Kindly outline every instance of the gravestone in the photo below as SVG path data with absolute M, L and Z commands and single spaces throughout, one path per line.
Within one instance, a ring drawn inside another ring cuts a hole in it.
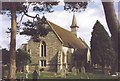
M 74 66 L 72 69 L 72 73 L 73 75 L 77 75 L 77 70 Z
M 26 73 L 25 76 L 25 78 L 28 78 L 28 73 Z
M 85 73 L 85 67 L 83 65 L 81 68 L 81 73 Z
M 36 70 L 34 70 L 34 72 L 32 74 L 33 79 L 38 79 L 38 74 Z
M 66 69 L 62 68 L 64 69 L 61 69 L 60 74 L 61 74 L 61 78 L 66 78 Z

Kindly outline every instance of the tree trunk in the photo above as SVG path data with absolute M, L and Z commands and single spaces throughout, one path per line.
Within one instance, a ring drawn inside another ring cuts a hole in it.
M 106 20 L 110 31 L 113 39 L 115 43 L 115 50 L 118 51 L 118 32 L 120 32 L 119 30 L 120 30 L 119 26 L 120 28 L 119 23 L 117 17 L 115 13 L 114 4 L 113 2 L 102 2 L 104 9 Z
M 16 6 L 15 8 L 15 3 L 12 3 L 11 16 L 11 35 L 10 48 L 10 66 L 9 79 L 16 79 L 16 8 L 15 10 Z
M 113 44 L 115 45 L 113 45 L 116 52 L 119 58 L 120 54 L 120 50 L 118 50 L 120 47 L 120 41 L 119 43 L 120 39 L 120 26 L 119 22 L 115 13 L 114 4 L 113 2 L 102 2 L 105 14 L 106 19 L 108 26 L 109 29 L 112 36 Z M 117 61 L 116 65 L 118 65 L 116 67 L 120 66 L 117 64 L 119 62 Z M 117 58 L 116 58 L 116 59 L 120 60 Z M 100 0 L 102 1 L 104 0 Z M 115 0 L 111 0 L 113 1 Z

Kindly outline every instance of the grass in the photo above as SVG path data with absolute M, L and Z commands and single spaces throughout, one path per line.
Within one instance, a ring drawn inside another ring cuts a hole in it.
M 117 79 L 119 77 L 115 77 L 114 75 L 114 77 L 110 75 L 103 74 L 91 73 L 87 73 L 87 75 L 88 75 L 90 79 Z
M 81 73 L 80 73 L 76 75 L 74 75 L 70 73 L 70 75 L 69 73 L 66 77 L 66 79 L 88 79 L 88 77 L 86 73 L 85 74 Z
M 65 76 L 67 77 L 61 77 L 61 75 L 57 73 L 43 72 L 41 72 L 39 78 L 40 79 L 117 79 L 117 77 L 113 77 L 109 75 L 102 74 L 98 73 L 80 73 L 76 75 L 71 74 L 73 73 L 69 73 Z M 25 77 L 25 73 L 18 73 L 17 76 L 17 78 Z M 28 74 L 28 79 L 32 79 L 32 74 Z

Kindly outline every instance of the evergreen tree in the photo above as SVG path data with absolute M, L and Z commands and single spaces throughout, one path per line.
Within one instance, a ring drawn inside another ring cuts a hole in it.
M 102 66 L 102 70 L 104 73 L 104 69 L 105 65 L 111 65 L 115 60 L 116 55 L 112 45 L 111 38 L 108 34 L 106 30 L 104 28 L 102 24 L 101 26 L 101 23 L 97 20 L 93 28 L 93 30 L 91 40 L 91 51 L 92 61 L 94 64 L 98 64 Z

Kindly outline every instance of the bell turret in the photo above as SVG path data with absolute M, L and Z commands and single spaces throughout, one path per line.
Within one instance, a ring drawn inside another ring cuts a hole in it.
M 73 16 L 72 23 L 70 27 L 71 28 L 71 32 L 75 34 L 77 37 L 77 33 L 79 26 L 78 28 L 76 19 L 75 14 Z

